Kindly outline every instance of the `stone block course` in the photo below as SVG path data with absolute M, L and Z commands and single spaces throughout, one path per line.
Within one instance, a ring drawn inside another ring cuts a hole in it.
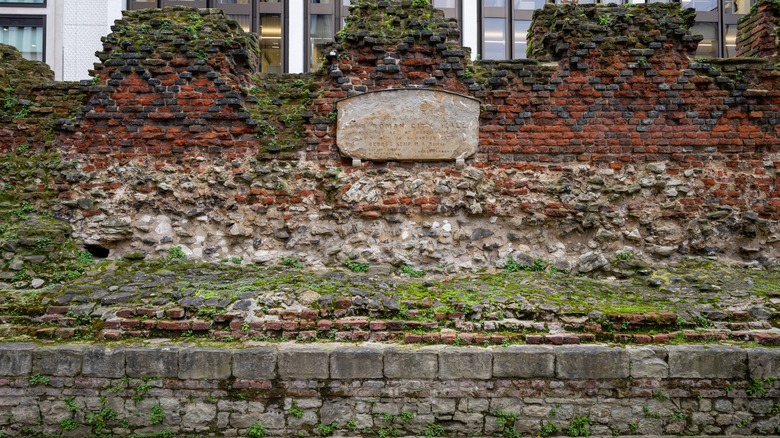
M 562 347 L 556 350 L 556 377 L 563 379 L 619 379 L 628 377 L 630 373 L 629 355 L 626 350 L 618 348 L 610 348 L 598 346 L 571 346 L 569 347 Z
M 32 354 L 34 350 L 34 344 L 22 343 L 13 343 L 9 344 L 0 344 L 0 376 L 20 376 L 30 374 L 32 367 Z
M 476 348 L 460 347 L 443 349 L 439 353 L 439 378 L 443 380 L 456 379 L 490 379 L 492 376 L 492 354 L 490 350 Z
M 75 376 L 82 373 L 82 364 L 85 347 L 81 346 L 64 346 L 38 349 L 34 350 L 32 372 L 48 376 Z
M 232 352 L 232 375 L 239 379 L 259 380 L 270 379 L 275 379 L 277 376 L 277 350 L 274 348 L 261 347 L 236 350 Z
M 383 371 L 384 367 L 383 362 L 383 350 L 378 348 L 368 347 L 357 347 L 353 348 L 345 348 L 334 351 L 330 354 L 330 377 L 334 379 L 380 379 L 384 376 Z
M 533 347 L 510 347 L 503 349 L 495 349 L 493 352 L 493 377 L 526 378 L 555 377 L 555 348 Z
M 229 378 L 232 370 L 231 365 L 232 355 L 224 350 L 218 349 L 193 348 L 180 350 L 178 354 L 178 379 L 212 379 L 223 380 Z
M 746 350 L 737 347 L 685 345 L 686 346 L 672 346 L 668 347 L 669 378 L 706 378 L 741 379 L 746 378 L 748 370 L 747 361 L 748 357 Z
M 126 367 L 125 372 L 130 377 L 178 378 L 178 350 L 170 348 L 131 348 L 125 350 Z
M 278 367 L 279 377 L 285 379 L 326 379 L 330 377 L 330 352 L 322 348 L 314 347 L 291 347 L 280 350 L 278 358 Z
M 438 351 L 435 349 L 425 349 L 407 350 L 391 348 L 385 351 L 384 356 L 384 374 L 386 378 L 393 379 L 434 379 L 438 377 Z

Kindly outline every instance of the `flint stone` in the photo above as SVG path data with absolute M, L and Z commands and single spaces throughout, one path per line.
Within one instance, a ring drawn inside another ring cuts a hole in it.
M 227 379 L 231 374 L 231 355 L 229 351 L 225 349 L 206 349 L 199 348 L 195 349 L 188 349 L 179 351 L 179 379 Z
M 578 266 L 577 271 L 585 273 L 592 272 L 605 266 L 609 263 L 602 253 L 588 252 L 580 257 Z
M 435 379 L 438 374 L 438 356 L 436 352 L 431 350 L 399 350 L 393 349 L 385 352 L 384 359 L 384 373 L 386 378 L 395 379 Z
M 775 378 L 780 377 L 780 350 L 776 349 L 756 348 L 748 349 L 748 360 L 750 376 L 752 378 Z
M 634 378 L 668 378 L 669 374 L 669 367 L 666 361 L 667 355 L 666 350 L 662 348 L 644 347 L 627 347 L 630 359 L 630 375 Z
M 352 158 L 367 160 L 391 161 L 410 160 L 453 160 L 470 156 L 476 152 L 478 145 L 480 102 L 470 97 L 437 90 L 411 89 L 396 89 L 360 94 L 337 102 L 338 113 L 337 130 L 339 139 L 338 146 L 341 152 Z M 392 106 L 385 105 L 388 99 L 393 102 Z
M 81 372 L 84 349 L 72 346 L 65 347 L 39 348 L 33 352 L 33 372 L 49 376 L 76 376 Z
M 488 350 L 472 348 L 451 348 L 439 352 L 439 378 L 443 380 L 454 379 L 490 379 L 492 376 L 492 353 Z
M 273 379 L 277 377 L 276 369 L 277 359 L 277 353 L 276 349 L 270 348 L 253 348 L 234 351 L 232 368 L 234 377 L 238 379 L 258 380 Z
M 329 378 L 329 352 L 321 348 L 311 347 L 291 347 L 281 350 L 278 356 L 279 376 L 284 379 L 325 379 Z
M 30 374 L 32 367 L 32 353 L 35 347 L 34 344 L 24 343 L 12 343 L 10 344 L 4 344 L 0 345 L 0 376 L 18 376 Z
M 331 353 L 330 358 L 330 370 L 331 378 L 336 379 L 377 379 L 383 377 L 383 353 L 381 349 L 366 347 L 357 347 L 355 348 L 346 348 L 337 350 Z
M 167 378 L 178 377 L 178 351 L 167 348 L 132 348 L 125 350 L 126 364 L 126 374 L 130 377 L 150 377 Z
M 554 377 L 555 371 L 554 365 L 555 361 L 554 350 L 546 347 L 511 347 L 493 351 L 493 377 L 500 377 L 523 378 L 548 377 Z
M 596 346 L 573 346 L 556 348 L 556 374 L 558 378 L 567 379 L 606 379 L 625 378 L 629 376 L 629 354 L 625 349 Z
M 82 369 L 82 376 L 89 377 L 122 378 L 125 374 L 125 354 L 124 350 L 115 350 L 103 348 L 91 348 L 84 353 Z
M 678 346 L 668 347 L 670 378 L 705 378 L 744 379 L 747 375 L 747 352 L 739 348 L 712 345 L 706 348 L 702 346 Z

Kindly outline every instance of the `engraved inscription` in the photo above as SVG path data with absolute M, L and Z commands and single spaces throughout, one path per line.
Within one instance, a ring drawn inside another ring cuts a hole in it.
M 448 160 L 468 157 L 477 151 L 479 102 L 472 98 L 442 91 L 417 89 L 404 89 L 367 93 L 343 100 L 338 103 L 337 143 L 342 153 L 353 158 L 378 161 L 393 160 Z

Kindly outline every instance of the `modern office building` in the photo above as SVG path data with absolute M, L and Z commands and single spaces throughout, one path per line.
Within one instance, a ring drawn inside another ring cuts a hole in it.
M 301 72 L 311 70 L 317 65 L 320 45 L 330 40 L 343 25 L 351 0 L 0 0 L 0 43 L 9 43 L 18 47 L 27 58 L 44 60 L 51 65 L 58 79 L 72 80 L 84 78 L 95 59 L 94 52 L 100 49 L 100 36 L 107 34 L 111 23 L 126 9 L 173 6 L 216 7 L 240 23 L 245 30 L 257 33 L 262 51 L 262 70 L 268 72 Z M 546 0 L 433 0 L 434 5 L 443 10 L 448 17 L 457 18 L 461 25 L 463 46 L 472 47 L 472 56 L 484 59 L 525 58 L 526 35 L 534 10 L 543 7 Z M 682 6 L 697 9 L 697 23 L 691 32 L 705 36 L 699 46 L 698 56 L 729 57 L 735 55 L 737 21 L 751 7 L 751 0 L 682 0 Z M 646 0 L 615 0 L 614 3 L 644 3 Z M 578 0 L 581 4 L 592 3 L 598 0 Z

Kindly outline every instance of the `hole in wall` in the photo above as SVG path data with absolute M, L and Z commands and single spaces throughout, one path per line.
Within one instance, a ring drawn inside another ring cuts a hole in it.
M 108 257 L 110 253 L 109 249 L 99 245 L 89 244 L 85 244 L 84 249 L 88 252 L 95 258 L 103 259 Z

